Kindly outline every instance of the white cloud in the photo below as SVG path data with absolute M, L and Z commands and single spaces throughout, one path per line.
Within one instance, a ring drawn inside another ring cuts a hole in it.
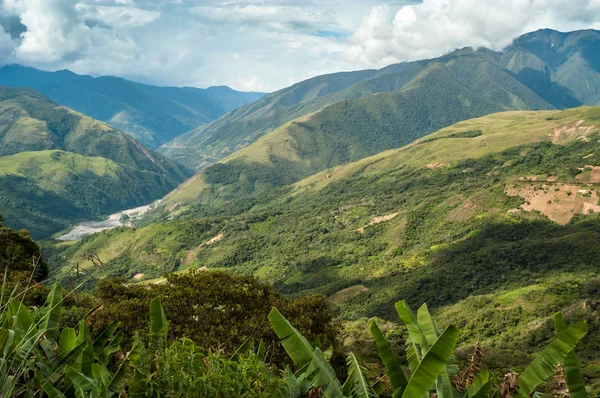
M 238 89 L 272 91 L 313 76 L 339 71 L 382 66 L 396 62 L 437 56 L 458 47 L 471 46 L 503 47 L 519 34 L 544 27 L 566 30 L 587 27 L 598 27 L 600 0 L 427 0 L 416 5 L 414 0 L 353 0 L 350 6 L 347 0 L 0 0 L 0 63 L 15 62 L 50 70 L 67 68 L 77 73 L 121 76 L 161 85 L 188 85 L 201 87 L 226 84 Z
M 156 20 L 160 17 L 160 12 L 148 11 L 132 7 L 97 6 L 93 5 L 79 3 L 74 7 L 79 14 L 79 17 L 88 20 L 97 21 L 105 24 L 113 28 L 131 28 L 142 27 Z
M 600 0 L 425 0 L 421 3 L 394 8 L 387 6 L 375 7 L 363 20 L 359 27 L 350 38 L 346 56 L 349 61 L 359 63 L 364 66 L 381 66 L 394 62 L 420 59 L 438 56 L 457 48 L 467 46 L 477 47 L 482 46 L 499 49 L 511 43 L 514 38 L 521 34 L 543 28 L 553 28 L 561 30 L 570 30 L 582 28 L 599 27 L 600 11 Z

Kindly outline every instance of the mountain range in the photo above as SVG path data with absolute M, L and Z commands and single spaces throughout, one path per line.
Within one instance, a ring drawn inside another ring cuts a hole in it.
M 189 170 L 146 148 L 130 136 L 106 124 L 56 104 L 39 92 L 31 89 L 0 87 L 0 193 L 0 213 L 4 214 L 5 224 L 18 228 L 29 228 L 35 238 L 45 237 L 69 226 L 75 221 L 94 218 L 127 208 L 144 205 L 159 198 L 174 188 L 190 174 Z
M 190 130 L 215 119 L 240 106 L 248 104 L 260 98 L 264 94 L 240 92 L 224 86 L 201 89 L 189 87 L 160 87 L 143 84 L 116 77 L 106 76 L 96 78 L 85 75 L 79 75 L 67 70 L 49 72 L 19 65 L 6 65 L 0 69 L 0 85 L 29 87 L 38 90 L 57 103 L 107 123 L 114 127 L 130 134 L 145 145 L 154 148 Z
M 435 59 L 395 65 L 376 71 L 363 71 L 320 76 L 268 95 L 217 120 L 181 136 L 159 148 L 159 152 L 202 171 L 169 196 L 166 203 L 171 205 L 225 198 L 292 183 L 317 172 L 407 144 L 416 139 L 458 121 L 500 111 L 521 110 L 560 109 L 576 106 L 600 104 L 599 32 L 591 30 L 568 33 L 543 30 L 522 36 L 502 52 L 465 48 Z
M 372 316 L 396 329 L 394 303 L 406 299 L 410 307 L 420 307 L 417 318 L 431 311 L 441 326 L 456 325 L 461 329 L 461 347 L 455 351 L 458 360 L 468 362 L 477 343 L 487 348 L 483 359 L 472 366 L 506 375 L 508 364 L 519 372 L 555 337 L 554 314 L 560 310 L 570 324 L 582 318 L 588 321 L 589 333 L 577 348 L 585 381 L 595 391 L 600 391 L 600 302 L 600 109 L 600 32 L 591 30 L 564 33 L 544 29 L 520 37 L 502 51 L 464 48 L 434 59 L 392 65 L 386 68 L 319 76 L 267 95 L 256 94 L 256 101 L 247 104 L 234 93 L 227 113 L 206 115 L 192 107 L 206 91 L 149 87 L 115 78 L 72 77 L 69 71 L 49 73 L 27 69 L 29 83 L 45 93 L 30 88 L 0 87 L 0 221 L 10 227 L 25 228 L 45 243 L 50 278 L 77 287 L 85 270 L 88 286 L 113 276 L 120 279 L 103 285 L 121 307 L 121 297 L 140 291 L 121 312 L 141 313 L 140 299 L 152 289 L 172 288 L 164 274 L 174 273 L 185 282 L 188 274 L 200 278 L 214 270 L 258 278 L 284 295 L 313 302 L 312 292 L 326 296 L 344 330 L 344 349 L 363 351 L 369 368 L 376 348 L 368 332 Z M 93 234 L 81 240 L 55 242 L 56 233 L 81 220 L 96 219 L 114 211 L 149 203 L 158 198 L 162 202 L 133 225 Z M 136 128 L 160 118 L 146 141 L 159 146 L 156 153 L 128 133 L 65 106 L 49 92 L 73 93 L 72 102 L 100 108 L 111 123 L 115 124 L 112 103 L 134 116 Z M 199 288 L 182 281 L 186 297 L 196 296 Z M 176 121 L 189 132 L 166 137 Z M 72 316 L 78 320 L 89 311 L 85 308 Z M 561 376 L 552 364 L 544 372 Z M 9 66 L 3 71 L 20 71 L 23 67 Z M 546 391 L 565 391 L 548 384 Z

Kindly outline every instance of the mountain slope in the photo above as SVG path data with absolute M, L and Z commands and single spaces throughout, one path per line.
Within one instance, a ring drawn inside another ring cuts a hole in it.
M 219 198 L 226 199 L 293 183 L 304 177 L 329 168 L 358 160 L 385 150 L 403 146 L 427 134 L 461 120 L 496 112 L 514 109 L 546 109 L 551 107 L 523 85 L 476 54 L 468 53 L 442 62 L 430 63 L 427 68 L 408 82 L 402 90 L 342 101 L 295 120 L 267 134 L 251 145 L 238 151 L 195 176 L 166 197 L 164 203 L 170 207 L 180 203 Z
M 598 31 L 592 30 L 585 30 L 566 33 L 545 29 L 532 33 L 523 35 L 504 51 L 500 61 L 507 69 L 515 73 L 518 79 L 528 86 L 533 87 L 546 100 L 559 108 L 578 106 L 583 104 L 590 105 L 599 105 L 600 83 L 600 35 Z
M 476 50 L 462 49 L 436 59 L 393 65 L 377 71 L 372 70 L 326 75 L 313 78 L 266 96 L 257 102 L 241 108 L 215 121 L 183 135 L 159 148 L 160 152 L 189 166 L 200 169 L 219 160 L 252 143 L 265 134 L 292 120 L 344 100 L 405 89 L 415 77 L 429 68 L 431 64 L 442 63 L 450 67 L 453 61 L 469 55 L 486 61 L 489 75 L 501 74 L 503 79 L 511 80 L 513 85 L 521 84 L 533 91 L 539 100 L 547 104 L 548 109 L 598 104 L 598 89 L 600 56 L 597 50 L 600 46 L 600 32 L 591 30 L 563 33 L 547 30 L 543 30 L 520 37 L 502 53 L 483 49 Z M 454 72 L 461 82 L 491 98 L 495 95 L 494 84 L 488 87 L 488 80 L 478 82 L 471 69 L 458 70 L 462 65 L 459 61 Z M 516 107 L 512 109 L 528 109 Z
M 160 282 L 164 271 L 180 271 L 202 267 L 256 276 L 271 283 L 282 293 L 320 292 L 327 295 L 340 309 L 340 318 L 350 323 L 348 342 L 365 345 L 357 335 L 362 329 L 368 335 L 367 317 L 378 316 L 390 320 L 398 319 L 392 303 L 406 298 L 414 309 L 426 301 L 442 328 L 451 323 L 461 326 L 463 343 L 472 344 L 479 341 L 487 347 L 486 358 L 492 363 L 508 356 L 520 364 L 527 364 L 532 354 L 554 336 L 552 315 L 560 310 L 572 320 L 584 317 L 590 322 L 590 338 L 581 345 L 584 373 L 596 386 L 600 378 L 597 355 L 599 324 L 596 300 L 600 287 L 600 210 L 598 193 L 600 189 L 600 108 L 579 108 L 565 111 L 504 112 L 458 123 L 403 147 L 314 175 L 289 187 L 240 198 L 223 205 L 193 206 L 169 215 L 175 219 L 142 227 L 108 231 L 89 237 L 80 242 L 53 249 L 52 272 L 57 278 L 66 275 L 76 262 L 89 267 L 80 260 L 82 253 L 95 253 L 107 264 L 99 277 L 109 274 L 141 278 L 147 283 Z
M 224 205 L 192 206 L 170 215 L 173 221 L 157 223 L 142 228 L 105 232 L 88 238 L 69 249 L 68 256 L 93 248 L 102 258 L 128 275 L 138 272 L 159 277 L 164 271 L 180 270 L 198 265 L 253 273 L 276 284 L 281 290 L 291 293 L 314 288 L 329 294 L 357 282 L 367 283 L 373 299 L 362 314 L 377 312 L 401 295 L 399 289 L 413 289 L 407 297 L 440 304 L 451 301 L 447 296 L 433 297 L 434 291 L 415 293 L 417 287 L 404 282 L 391 290 L 378 286 L 384 276 L 399 284 L 399 278 L 425 278 L 418 273 L 431 267 L 443 269 L 435 262 L 440 253 L 483 238 L 477 231 L 491 231 L 494 227 L 515 229 L 505 239 L 525 239 L 535 226 L 568 232 L 570 220 L 584 223 L 586 212 L 600 213 L 596 192 L 600 179 L 594 171 L 600 168 L 600 108 L 583 108 L 564 111 L 503 112 L 455 124 L 403 147 L 322 172 L 282 189 L 240 198 Z M 555 195 L 553 204 L 531 199 L 517 186 L 537 194 Z M 554 267 L 567 253 L 554 259 L 546 255 L 547 267 Z M 356 311 L 365 304 L 360 300 L 348 304 L 347 310 Z M 593 228 L 600 227 L 600 218 L 595 215 L 588 217 Z M 462 256 L 481 249 L 475 246 L 453 254 Z M 585 257 L 582 262 L 595 265 L 597 260 Z M 144 245 L 150 241 L 160 241 L 159 247 Z M 463 297 L 469 292 L 459 290 L 452 294 Z M 526 258 L 515 257 L 515 268 Z M 562 210 L 564 218 L 552 221 Z M 146 260 L 160 253 L 154 262 Z M 530 208 L 526 200 L 537 207 Z
M 213 87 L 206 89 L 199 89 L 187 87 L 159 87 L 142 84 L 115 77 L 101 77 L 81 76 L 68 71 L 47 72 L 18 65 L 8 65 L 0 69 L 0 85 L 29 87 L 41 91 L 56 102 L 92 117 L 106 122 L 117 128 L 129 133 L 145 144 L 153 148 L 191 129 L 215 119 L 236 108 L 260 98 L 264 94 L 238 92 L 226 87 Z
M 55 104 L 42 94 L 31 89 L 0 87 L 0 194 L 0 213 L 4 213 L 7 225 L 29 229 L 35 238 L 44 237 L 65 228 L 77 220 L 98 217 L 121 209 L 142 205 L 159 198 L 174 188 L 190 174 L 188 170 L 144 147 L 132 138 L 103 123 Z

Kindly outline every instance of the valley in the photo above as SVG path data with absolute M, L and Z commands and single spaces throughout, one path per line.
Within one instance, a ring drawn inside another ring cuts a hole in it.
M 382 68 L 318 75 L 271 93 L 238 91 L 225 87 L 159 87 L 117 77 L 79 75 L 64 69 L 51 72 L 15 64 L 0 67 L 0 260 L 5 274 L 0 302 L 0 359 L 32 359 L 0 380 L 0 395 L 15 396 L 33 385 L 40 396 L 123 396 L 366 397 L 443 398 L 590 397 L 600 393 L 600 31 L 590 29 L 566 32 L 544 29 L 519 36 L 502 48 L 457 48 L 439 57 L 393 64 Z M 265 87 L 252 79 L 246 87 Z
M 131 226 L 132 222 L 142 217 L 145 213 L 149 211 L 152 205 L 152 204 L 143 206 L 117 212 L 108 216 L 105 220 L 97 221 L 87 221 L 79 223 L 71 230 L 65 234 L 55 238 L 59 241 L 78 241 L 87 236 L 96 233 L 124 226 Z

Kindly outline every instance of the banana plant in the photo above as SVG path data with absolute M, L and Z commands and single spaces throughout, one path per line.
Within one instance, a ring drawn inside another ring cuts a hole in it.
M 311 388 L 322 388 L 323 392 L 323 397 L 328 397 L 337 398 L 344 397 L 344 393 L 342 385 L 336 375 L 334 370 L 328 362 L 320 348 L 312 346 L 306 338 L 296 329 L 291 324 L 277 309 L 273 308 L 268 317 L 274 330 L 279 338 L 283 340 L 282 345 L 294 363 L 299 369 L 297 375 L 302 377 L 302 382 L 307 379 Z
M 493 381 L 489 377 L 489 372 L 484 369 L 479 372 L 465 392 L 459 392 L 452 382 L 450 377 L 457 372 L 451 352 L 458 336 L 458 330 L 451 326 L 442 335 L 433 322 L 426 305 L 422 306 L 415 315 L 405 300 L 395 304 L 400 320 L 407 325 L 408 332 L 407 347 L 406 351 L 409 368 L 412 374 L 408 380 L 389 344 L 375 323 L 371 323 L 370 330 L 375 340 L 379 354 L 394 389 L 393 397 L 429 397 L 429 393 L 433 392 L 439 397 L 483 398 L 488 396 L 492 390 Z M 574 392 L 583 394 L 585 390 L 573 349 L 588 331 L 584 319 L 567 328 L 561 316 L 557 315 L 556 322 L 557 338 L 549 344 L 519 376 L 516 397 L 523 398 L 529 397 L 542 382 L 553 374 L 556 366 L 564 361 L 567 365 L 567 383 L 570 377 Z M 588 397 L 586 395 L 577 395 L 578 398 Z
M 585 320 L 581 320 L 562 330 L 557 336 L 534 360 L 519 376 L 518 391 L 517 398 L 528 398 L 543 381 L 553 375 L 557 366 L 562 363 L 575 348 L 578 343 L 587 333 L 588 329 Z
M 589 395 L 586 390 L 584 380 L 579 365 L 576 354 L 573 349 L 564 359 L 564 365 L 566 372 L 565 377 L 569 395 L 570 398 L 589 398 Z M 568 329 L 561 313 L 556 313 L 554 317 L 556 335 L 558 336 Z
M 40 316 L 37 322 L 32 311 L 19 300 L 12 298 L 2 310 L 0 332 L 0 396 L 26 395 L 24 396 L 45 395 L 52 397 L 110 397 L 119 392 L 124 384 L 124 367 L 120 368 L 115 374 L 111 374 L 106 367 L 119 347 L 122 334 L 114 335 L 119 323 L 112 325 L 92 341 L 87 324 L 82 320 L 79 325 L 79 334 L 73 328 L 66 328 L 59 332 L 63 298 L 62 290 L 59 284 L 54 284 L 51 289 L 45 304 L 39 312 Z

